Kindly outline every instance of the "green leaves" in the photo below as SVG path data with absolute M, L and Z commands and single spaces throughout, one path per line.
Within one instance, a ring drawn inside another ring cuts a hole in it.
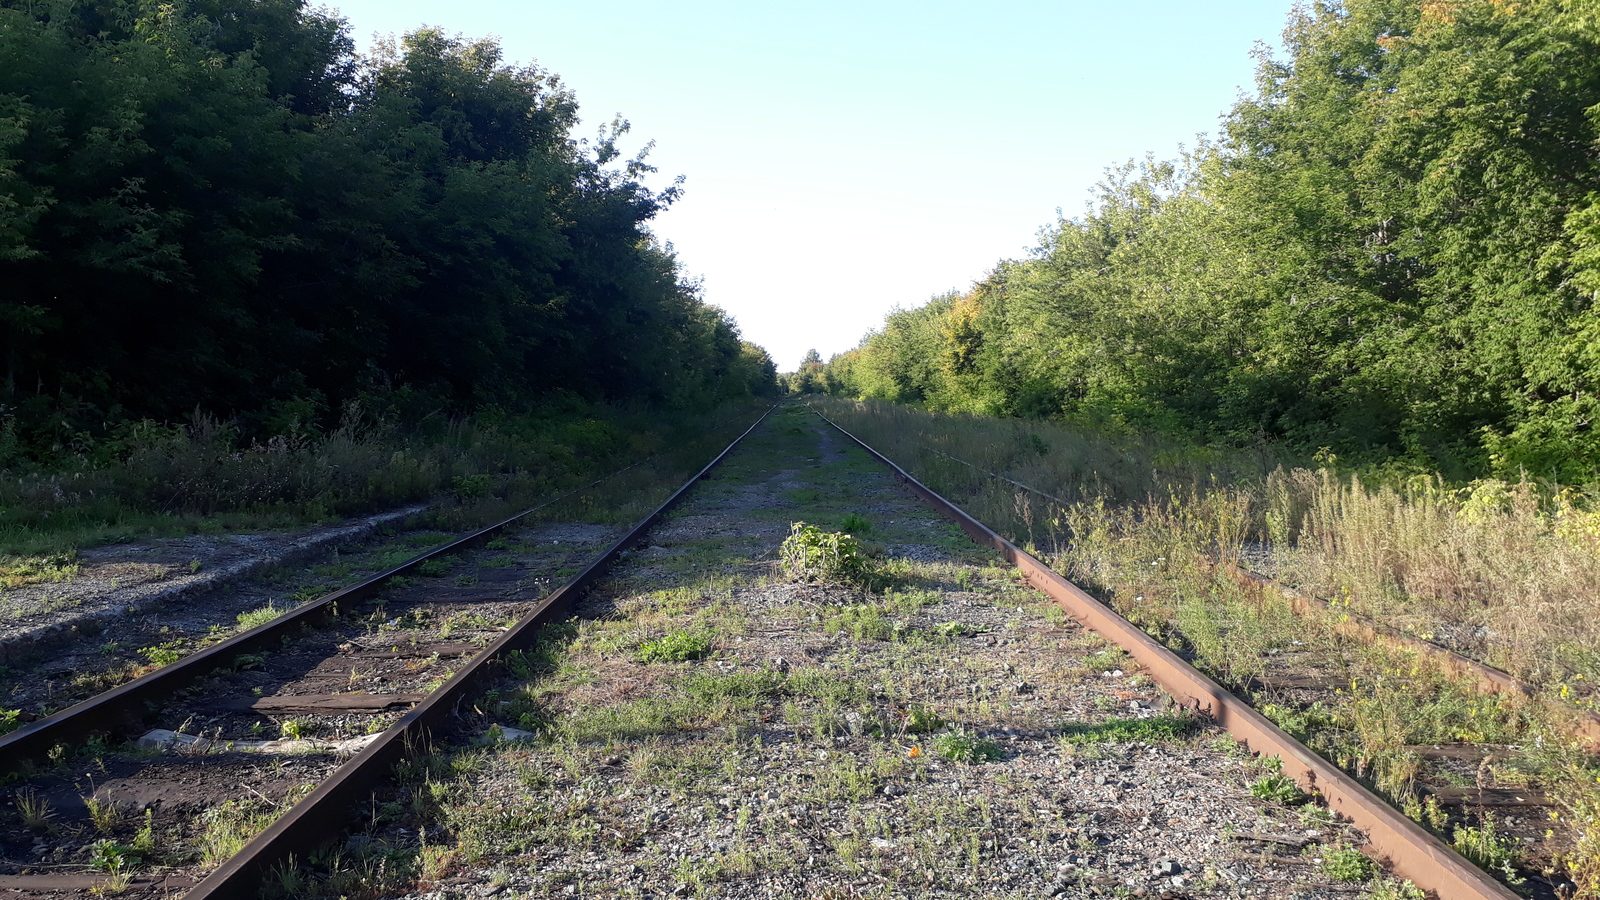
M 801 581 L 835 582 L 865 586 L 873 573 L 871 563 L 857 541 L 851 535 L 834 532 L 826 532 L 802 522 L 792 523 L 791 532 L 780 546 L 780 566 L 786 576 Z
M 200 410 L 238 418 L 245 438 L 270 436 L 287 404 L 307 409 L 297 429 L 330 428 L 347 401 L 404 393 L 420 415 L 468 412 L 486 405 L 525 410 L 565 391 L 589 400 L 702 406 L 773 389 L 773 374 L 760 348 L 745 348 L 730 318 L 703 303 L 669 251 L 650 238 L 645 224 L 677 196 L 677 186 L 654 192 L 640 182 L 650 169 L 643 159 L 613 160 L 623 121 L 594 149 L 572 139 L 577 101 L 550 72 L 506 63 L 498 44 L 421 28 L 359 60 L 343 21 L 293 0 L 203 0 L 177 5 L 140 0 L 128 4 L 0 8 L 0 275 L 7 287 L 0 308 L 6 366 L 0 401 L 25 453 L 43 462 L 67 432 L 90 440 L 129 420 L 181 420 Z
M 1076 419 L 1104 425 L 1170 430 L 1232 445 L 1279 440 L 1306 454 L 1327 447 L 1349 461 L 1442 469 L 1450 477 L 1526 472 L 1576 482 L 1600 475 L 1600 443 L 1592 435 L 1600 368 L 1592 358 L 1600 260 L 1600 24 L 1568 3 L 1476 0 L 1420 5 L 1404 0 L 1352 0 L 1300 8 L 1291 16 L 1285 59 L 1260 58 L 1257 90 L 1227 114 L 1223 139 L 1165 162 L 1149 157 L 1110 168 L 1087 211 L 1046 228 L 1034 258 L 1004 264 L 971 291 L 893 314 L 860 348 L 829 363 L 828 381 L 840 393 L 926 404 L 937 409 Z

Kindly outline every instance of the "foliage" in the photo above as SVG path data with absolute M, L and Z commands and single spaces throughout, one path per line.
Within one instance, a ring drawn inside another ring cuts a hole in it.
M 424 27 L 357 57 L 346 21 L 300 0 L 183 0 L 92 3 L 0 5 L 0 354 L 0 467 L 54 465 L 67 456 L 103 463 L 124 456 L 140 431 L 202 411 L 238 424 L 240 438 L 300 440 L 326 432 L 354 401 L 379 421 L 416 421 L 441 413 L 529 409 L 567 398 L 688 407 L 776 391 L 775 368 L 762 349 L 742 342 L 730 317 L 707 305 L 647 224 L 679 196 L 679 185 L 651 191 L 646 158 L 619 159 L 627 123 L 618 119 L 594 141 L 572 139 L 577 103 L 555 74 L 507 63 L 493 39 L 468 40 Z
M 974 764 L 1002 759 L 1003 753 L 999 746 L 992 740 L 972 733 L 960 725 L 937 736 L 933 745 L 935 751 L 946 758 L 954 761 Z
M 1252 796 L 1264 801 L 1286 805 L 1298 805 L 1307 801 L 1308 795 L 1303 792 L 1293 780 L 1280 772 L 1274 772 L 1266 775 L 1251 784 L 1250 789 Z
M 1169 430 L 1221 443 L 1283 442 L 1307 454 L 1325 447 L 1353 462 L 1397 459 L 1455 477 L 1526 472 L 1574 482 L 1600 474 L 1600 438 L 1590 424 L 1600 406 L 1600 164 L 1592 150 L 1600 136 L 1600 22 L 1583 5 L 1555 2 L 1353 0 L 1296 7 L 1285 32 L 1286 58 L 1259 57 L 1256 89 L 1227 114 L 1222 135 L 1166 162 L 1151 158 L 1111 168 L 1086 213 L 1049 226 L 1032 258 L 1002 263 L 968 292 L 942 295 L 921 308 L 896 310 L 860 347 L 830 360 L 820 378 L 836 394 L 927 404 L 931 408 Z
M 648 640 L 640 645 L 637 657 L 640 662 L 648 663 L 657 661 L 680 662 L 703 658 L 711 654 L 712 642 L 710 635 L 704 632 L 674 631 L 659 638 Z
M 796 580 L 864 584 L 872 573 L 871 563 L 857 541 L 850 535 L 837 532 L 826 532 L 803 522 L 794 522 L 789 535 L 780 546 L 780 566 L 785 575 Z
M 1476 826 L 1460 826 L 1455 829 L 1451 846 L 1456 852 L 1476 865 L 1501 877 L 1511 884 L 1520 884 L 1524 879 L 1516 873 L 1514 865 L 1520 855 L 1514 839 L 1502 838 L 1496 833 L 1496 823 L 1492 814 L 1485 813 L 1482 822 Z
M 1354 882 L 1361 882 L 1369 880 L 1377 870 L 1375 864 L 1357 848 L 1345 846 L 1336 846 L 1325 851 L 1321 868 L 1327 876 L 1337 881 Z

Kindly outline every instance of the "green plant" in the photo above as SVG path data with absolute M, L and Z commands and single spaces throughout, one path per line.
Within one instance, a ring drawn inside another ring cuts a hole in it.
M 1427 894 L 1410 881 L 1385 877 L 1372 884 L 1363 895 L 1363 900 L 1426 900 Z
M 1085 667 L 1092 671 L 1104 673 L 1121 669 L 1128 664 L 1129 657 L 1126 651 L 1116 647 L 1109 647 L 1088 656 L 1084 660 Z
M 251 803 L 230 799 L 219 806 L 205 810 L 201 815 L 201 831 L 198 841 L 199 860 L 206 866 L 216 866 L 236 855 L 252 837 L 272 821 L 274 817 L 270 810 L 262 809 Z
M 945 726 L 946 722 L 936 713 L 922 706 L 913 706 L 906 712 L 905 729 L 907 733 L 917 734 L 934 732 Z
M 848 513 L 840 519 L 840 531 L 848 534 L 863 533 L 872 530 L 872 523 L 864 517 L 856 513 Z
M 315 732 L 316 724 L 314 720 L 307 718 L 291 718 L 280 723 L 280 731 L 282 738 L 300 740 Z
M 147 856 L 154 853 L 157 845 L 154 827 L 154 811 L 146 808 L 143 825 L 135 835 L 132 847 L 140 853 Z
M 241 613 L 235 618 L 239 630 L 247 630 L 269 622 L 279 617 L 284 611 L 270 601 L 267 605 Z
M 468 476 L 456 476 L 453 484 L 455 492 L 463 500 L 474 500 L 486 496 L 490 491 L 493 485 L 493 476 L 489 474 L 476 474 Z
M 656 639 L 648 640 L 640 644 L 636 658 L 641 662 L 682 662 L 703 658 L 709 655 L 712 649 L 712 641 L 708 632 L 674 631 Z
M 934 751 L 947 759 L 972 764 L 1003 759 L 1003 753 L 998 745 L 992 740 L 972 733 L 960 725 L 936 737 L 933 746 Z
M 1250 785 L 1251 794 L 1259 800 L 1291 806 L 1302 804 L 1310 798 L 1291 778 L 1279 772 L 1273 772 L 1257 780 Z
M 1322 871 L 1329 877 L 1337 881 L 1360 882 L 1370 879 L 1376 870 L 1374 862 L 1355 848 L 1346 846 L 1335 846 L 1327 849 L 1323 854 Z
M 109 834 L 117 824 L 118 812 L 115 804 L 92 795 L 83 799 L 89 813 L 91 822 L 97 831 L 103 834 Z
M 1455 851 L 1484 870 L 1497 874 L 1513 885 L 1521 884 L 1525 880 L 1515 872 L 1514 865 L 1519 855 L 1514 841 L 1502 838 L 1497 834 L 1495 818 L 1492 813 L 1485 813 L 1478 826 L 1458 826 L 1455 830 L 1451 844 Z
M 50 829 L 50 823 L 56 813 L 48 800 L 32 788 L 23 788 L 15 793 L 15 804 L 20 820 L 26 829 L 37 832 L 42 832 Z
M 109 839 L 100 839 L 90 845 L 90 864 L 95 870 L 114 874 L 121 872 L 142 860 L 144 854 L 134 847 L 118 843 Z
M 1324 706 L 1321 700 L 1315 702 L 1309 707 L 1302 709 L 1274 703 L 1264 703 L 1259 708 L 1261 713 L 1299 740 L 1306 741 L 1317 731 L 1334 725 L 1336 721 L 1336 714 Z
M 875 605 L 868 604 L 848 607 L 827 619 L 824 628 L 827 633 L 845 632 L 860 640 L 892 641 L 903 632 L 902 628 L 885 617 L 882 610 Z
M 1184 737 L 1194 725 L 1192 718 L 1176 716 L 1154 716 L 1149 718 L 1114 718 L 1098 723 L 1070 723 L 1061 727 L 1061 741 L 1070 744 L 1082 744 L 1108 742 L 1157 742 L 1175 740 Z
M 77 560 L 77 551 L 70 548 L 59 552 L 38 556 L 0 556 L 0 588 L 9 589 L 33 584 L 62 582 L 68 580 L 80 570 L 81 565 Z
M 16 730 L 20 725 L 21 710 L 8 709 L 0 708 L 0 735 L 6 734 Z
M 166 666 L 178 661 L 184 657 L 181 641 L 174 641 L 155 646 L 140 648 L 137 652 L 154 666 Z
M 831 582 L 864 585 L 873 573 L 870 561 L 853 536 L 836 532 L 826 532 L 803 522 L 794 522 L 789 535 L 780 546 L 780 566 L 785 575 L 799 581 Z
M 453 579 L 456 586 L 467 587 L 478 583 L 480 578 L 476 575 L 470 574 L 462 574 Z
M 450 568 L 449 562 L 443 559 L 434 558 L 426 560 L 418 564 L 414 570 L 418 575 L 433 578 L 445 576 Z

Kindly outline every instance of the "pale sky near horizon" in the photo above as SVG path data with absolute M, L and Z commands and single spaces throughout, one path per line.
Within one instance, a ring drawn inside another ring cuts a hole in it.
M 768 348 L 782 370 L 793 370 L 810 347 L 827 357 L 852 347 L 895 306 L 916 306 L 950 289 L 966 289 L 1002 259 L 1023 257 L 1057 213 L 1080 214 L 1104 168 L 1150 151 L 1167 158 L 1200 133 L 1217 134 L 1220 117 L 1253 82 L 1252 48 L 1258 40 L 1276 47 L 1292 0 L 1247 0 L 1228 4 L 1032 2 L 957 3 L 837 2 L 774 4 L 624 0 L 605 4 L 500 0 L 332 0 L 364 50 L 374 35 L 399 34 L 425 24 L 470 37 L 496 35 L 510 64 L 534 63 L 559 75 L 579 101 L 585 137 L 619 114 L 633 123 L 625 152 L 654 139 L 655 189 L 685 174 L 685 196 L 652 227 L 674 245 L 688 274 L 703 278 L 705 298 L 735 316 L 745 337 Z

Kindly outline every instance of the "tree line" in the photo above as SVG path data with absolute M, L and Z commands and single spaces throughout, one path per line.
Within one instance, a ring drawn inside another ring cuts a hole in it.
M 652 191 L 644 155 L 624 160 L 616 146 L 627 125 L 619 120 L 592 142 L 573 139 L 577 100 L 553 73 L 505 62 L 498 44 L 422 28 L 358 56 L 345 21 L 299 0 L 0 0 L 0 466 L 109 440 L 142 422 L 180 420 L 198 411 L 234 418 L 247 435 L 336 422 L 353 401 L 395 415 L 526 409 L 553 399 L 693 406 L 775 390 L 775 368 L 763 349 L 742 341 L 732 319 L 702 299 L 647 224 L 679 196 L 680 184 Z
M 1600 466 L 1600 197 L 1600 9 L 1579 0 L 1348 0 L 1297 7 L 1289 19 L 1282 58 L 1259 54 L 1256 89 L 1227 112 L 1220 135 L 1167 162 L 1150 157 L 1110 169 L 1085 214 L 1054 223 L 1031 258 L 1004 261 L 972 288 L 893 312 L 857 349 L 836 356 L 797 387 L 991 414 L 1048 417 L 1182 433 L 1218 443 L 1277 442 L 1305 452 L 1436 469 L 1461 478 L 1490 472 L 1593 481 Z

